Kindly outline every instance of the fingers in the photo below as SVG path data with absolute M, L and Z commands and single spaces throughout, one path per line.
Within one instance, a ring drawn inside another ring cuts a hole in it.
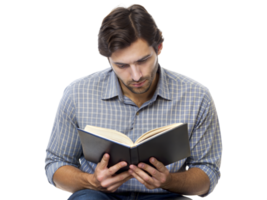
M 127 163 L 125 161 L 121 161 L 123 162 L 120 162 L 116 164 L 113 166 L 111 166 L 106 172 L 108 173 L 105 175 L 109 176 L 114 175 L 117 171 L 123 167 L 127 166 Z M 109 160 L 109 156 L 106 152 L 103 157 L 102 158 L 102 159 L 99 164 L 99 169 L 102 170 L 107 169 L 108 164 Z
M 95 170 L 94 174 L 95 186 L 98 190 L 112 192 L 116 191 L 118 187 L 131 178 L 134 178 L 129 173 L 128 171 L 121 173 L 117 175 L 114 175 L 118 170 L 128 165 L 125 161 L 120 162 L 109 168 L 108 169 L 108 164 L 110 157 L 106 152 L 98 164 Z
M 117 183 L 113 185 L 112 185 L 106 189 L 108 192 L 114 192 L 123 184 L 121 183 Z
M 117 184 L 111 186 L 106 189 L 108 192 L 112 192 L 112 193 L 116 191 L 120 186 L 122 184 L 117 183 Z
M 156 178 L 152 177 L 150 177 L 147 175 L 144 176 L 137 173 L 134 172 L 136 171 L 132 171 L 131 173 L 134 178 L 135 178 L 147 188 L 150 189 L 160 188 L 161 184 L 160 183 Z
M 127 163 L 125 161 L 121 161 L 123 162 L 120 162 L 116 164 L 113 166 L 112 166 L 108 169 L 108 173 L 111 175 L 113 175 L 120 169 L 127 166 Z
M 159 177 L 161 174 L 162 173 L 158 171 L 158 170 L 151 166 L 143 163 L 139 163 L 138 166 L 141 170 L 142 169 L 141 171 L 140 169 L 140 174 L 143 170 L 149 173 L 152 177 Z
M 120 184 L 120 185 L 125 182 L 132 178 L 133 178 L 131 174 L 130 175 L 128 171 L 122 173 L 109 178 L 103 181 L 101 185 L 103 185 L 101 186 L 107 188 L 114 185 Z
M 145 169 L 149 168 L 153 168 L 150 166 L 143 166 L 144 164 L 139 164 L 139 166 L 137 167 L 133 165 L 130 166 L 130 168 L 129 173 L 133 175 L 137 180 L 143 184 L 146 182 L 149 183 L 153 183 L 153 180 L 151 176 L 150 176 L 144 171 L 141 169 L 147 168 Z M 147 172 L 152 171 L 150 170 L 146 170 Z M 143 165 L 141 166 L 143 167 L 137 168 L 140 166 Z
M 131 179 L 132 178 L 133 178 L 131 175 L 125 179 L 124 180 L 117 183 L 108 187 L 107 190 L 111 192 L 115 192 L 123 183 Z
M 161 187 L 161 185 L 165 184 L 169 179 L 169 172 L 167 168 L 160 162 L 154 158 L 151 158 L 150 161 L 156 168 L 153 167 L 149 165 L 143 163 L 139 163 L 138 166 L 130 165 L 130 168 L 129 173 L 141 183 L 147 187 L 149 189 L 153 189 Z M 145 172 L 147 172 L 152 176 L 150 176 Z
M 152 157 L 149 159 L 149 160 L 151 164 L 153 164 L 159 172 L 164 172 L 162 173 L 166 172 L 167 168 L 160 162 L 156 159 Z

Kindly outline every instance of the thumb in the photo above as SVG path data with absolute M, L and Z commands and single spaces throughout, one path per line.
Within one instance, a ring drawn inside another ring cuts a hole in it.
M 101 160 L 99 164 L 100 169 L 104 169 L 107 168 L 109 160 L 109 154 L 105 153 Z

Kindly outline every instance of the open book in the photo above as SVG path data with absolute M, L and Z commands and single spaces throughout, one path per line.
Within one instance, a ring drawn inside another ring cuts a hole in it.
M 96 163 L 100 161 L 105 153 L 109 153 L 110 158 L 108 167 L 112 166 L 121 161 L 125 161 L 129 164 L 118 172 L 126 171 L 131 163 L 137 165 L 140 161 L 151 165 L 148 158 L 154 157 L 165 165 L 167 165 L 187 157 L 190 156 L 190 152 L 188 136 L 187 124 L 177 123 L 151 130 L 145 133 L 134 142 L 124 134 L 114 130 L 87 125 L 84 130 L 78 129 L 79 134 L 83 150 L 84 157 L 89 161 Z

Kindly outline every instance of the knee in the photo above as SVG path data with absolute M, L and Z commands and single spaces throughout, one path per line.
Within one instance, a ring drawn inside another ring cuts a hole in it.
M 104 199 L 109 199 L 105 193 L 99 191 L 87 189 L 82 189 L 84 190 L 80 190 L 74 193 L 70 196 L 68 200 L 97 200 L 101 199 L 106 200 Z

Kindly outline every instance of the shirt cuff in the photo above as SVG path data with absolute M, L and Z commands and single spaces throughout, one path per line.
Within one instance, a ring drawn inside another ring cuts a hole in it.
M 204 194 L 205 195 L 201 195 L 199 196 L 204 197 L 210 194 L 214 189 L 217 184 L 218 181 L 220 176 L 219 171 L 218 173 L 214 172 L 215 171 L 206 165 L 189 165 L 189 168 L 194 168 L 192 167 L 196 168 L 195 167 L 199 168 L 205 172 L 209 178 L 210 182 L 210 187 L 208 193 Z
M 73 167 L 79 168 L 79 166 L 74 165 L 70 163 L 64 162 L 56 162 L 48 164 L 45 168 L 46 170 L 46 175 L 49 182 L 51 184 L 55 186 L 56 186 L 53 180 L 53 176 L 57 169 L 58 169 L 63 166 L 68 165 L 75 166 Z

